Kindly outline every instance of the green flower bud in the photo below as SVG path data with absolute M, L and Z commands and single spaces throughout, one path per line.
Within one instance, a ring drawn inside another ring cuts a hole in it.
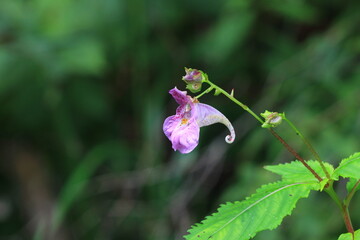
M 271 112 L 267 110 L 265 112 L 260 114 L 263 118 L 264 116 L 265 121 L 262 125 L 263 128 L 271 128 L 276 127 L 281 124 L 284 114 L 285 113 Z

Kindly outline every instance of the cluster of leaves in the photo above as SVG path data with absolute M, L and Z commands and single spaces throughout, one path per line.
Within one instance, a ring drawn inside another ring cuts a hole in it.
M 282 180 L 278 182 L 262 186 L 256 193 L 240 202 L 230 203 L 221 206 L 216 213 L 208 217 L 199 224 L 195 225 L 189 232 L 190 234 L 185 237 L 189 240 L 200 240 L 211 239 L 215 240 L 230 239 L 246 240 L 255 236 L 257 232 L 269 229 L 273 229 L 277 227 L 285 216 L 290 215 L 298 200 L 302 198 L 307 198 L 311 190 L 320 191 L 330 181 L 336 180 L 340 177 L 351 179 L 346 186 L 349 192 L 358 190 L 359 186 L 353 190 L 355 182 L 360 181 L 360 153 L 356 153 L 348 158 L 342 160 L 339 166 L 334 170 L 332 165 L 326 163 L 325 167 L 331 177 L 327 179 L 318 161 L 307 161 L 308 165 L 318 173 L 321 173 L 321 177 L 326 180 L 320 184 L 311 172 L 307 170 L 301 162 L 295 161 L 287 164 L 283 164 L 264 167 L 268 170 L 281 176 Z M 340 236 L 339 240 L 352 239 L 351 232 Z

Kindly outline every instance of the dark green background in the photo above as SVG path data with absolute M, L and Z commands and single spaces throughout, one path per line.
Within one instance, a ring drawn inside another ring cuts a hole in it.
M 340 159 L 360 150 L 359 138 L 360 130 L 360 2 L 356 0 L 345 1 L 263 0 L 236 0 L 216 1 L 194 0 L 175 1 L 167 0 L 0 0 L 0 239 L 14 240 L 25 239 L 134 239 L 155 240 L 180 239 L 190 226 L 216 210 L 221 202 L 241 200 L 262 184 L 277 180 L 276 176 L 263 170 L 262 166 L 290 161 L 294 158 L 266 131 L 259 127 L 257 121 L 223 96 L 205 96 L 200 100 L 219 109 L 234 123 L 238 139 L 231 145 L 225 144 L 226 129 L 220 124 L 201 129 L 200 144 L 192 154 L 183 155 L 173 151 L 170 143 L 162 133 L 163 120 L 174 113 L 177 105 L 167 92 L 175 86 L 184 91 L 185 86 L 181 79 L 185 67 L 199 68 L 208 73 L 211 80 L 229 91 L 234 88 L 236 97 L 251 107 L 257 113 L 269 110 L 284 112 L 312 142 L 323 159 L 337 165 Z M 285 218 L 283 225 L 276 230 L 260 233 L 255 240 L 324 240 L 335 239 L 346 230 L 337 207 L 325 193 L 312 193 L 309 200 L 301 200 L 291 217 Z M 277 131 L 307 159 L 312 158 L 295 134 L 286 126 L 280 126 Z M 351 210 L 355 229 L 360 227 L 359 197 L 355 197 Z M 337 187 L 341 196 L 346 195 L 343 181 Z

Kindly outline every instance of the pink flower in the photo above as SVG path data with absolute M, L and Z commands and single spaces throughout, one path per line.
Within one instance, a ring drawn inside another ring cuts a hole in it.
M 172 147 L 175 151 L 178 150 L 182 153 L 189 153 L 198 145 L 199 137 L 200 127 L 207 126 L 216 123 L 222 123 L 229 129 L 230 133 L 225 139 L 227 143 L 232 143 L 235 138 L 235 134 L 234 129 L 229 120 L 224 115 L 214 108 L 206 104 L 199 103 L 197 100 L 188 96 L 186 91 L 180 91 L 175 87 L 169 91 L 169 92 L 180 106 L 176 109 L 176 114 L 165 119 L 163 126 L 163 130 L 165 134 L 172 143 Z

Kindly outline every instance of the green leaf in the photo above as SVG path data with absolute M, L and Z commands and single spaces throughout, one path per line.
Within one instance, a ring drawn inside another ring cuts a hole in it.
M 345 178 L 349 177 L 350 178 L 360 179 L 360 152 L 358 152 L 345 159 L 342 160 L 340 164 L 335 170 L 333 174 L 333 178 L 337 179 L 340 176 Z
M 290 215 L 297 202 L 301 198 L 306 198 L 309 194 L 310 190 L 318 189 L 319 184 L 313 181 L 309 182 L 301 182 L 297 183 L 279 182 L 262 186 L 255 194 L 243 201 L 221 205 L 217 212 L 208 217 L 199 224 L 193 226 L 189 231 L 190 234 L 184 237 L 188 240 L 203 240 L 207 239 L 216 240 L 247 240 L 254 236 L 257 232 L 268 229 L 273 229 L 277 227 L 285 216 Z
M 352 234 L 350 233 L 341 234 L 338 239 L 339 240 L 360 240 L 360 229 L 356 231 L 355 232 L 355 238 L 352 238 Z
M 349 192 L 353 189 L 355 185 L 359 180 L 360 179 L 350 178 L 348 182 L 347 183 L 346 187 L 348 192 Z M 360 184 L 357 185 L 359 186 L 357 186 L 355 191 L 358 191 L 360 188 Z
M 265 170 L 266 169 L 277 174 L 281 175 L 283 180 L 285 180 L 289 182 L 310 181 L 317 181 L 317 180 L 313 174 L 299 161 L 292 161 L 292 162 L 284 164 L 275 165 L 269 166 L 265 166 Z M 320 177 L 325 178 L 326 176 L 319 163 L 319 162 L 312 160 L 306 162 Z M 334 171 L 334 169 L 332 165 L 328 163 L 324 162 L 325 167 L 327 171 L 328 171 L 331 176 Z

